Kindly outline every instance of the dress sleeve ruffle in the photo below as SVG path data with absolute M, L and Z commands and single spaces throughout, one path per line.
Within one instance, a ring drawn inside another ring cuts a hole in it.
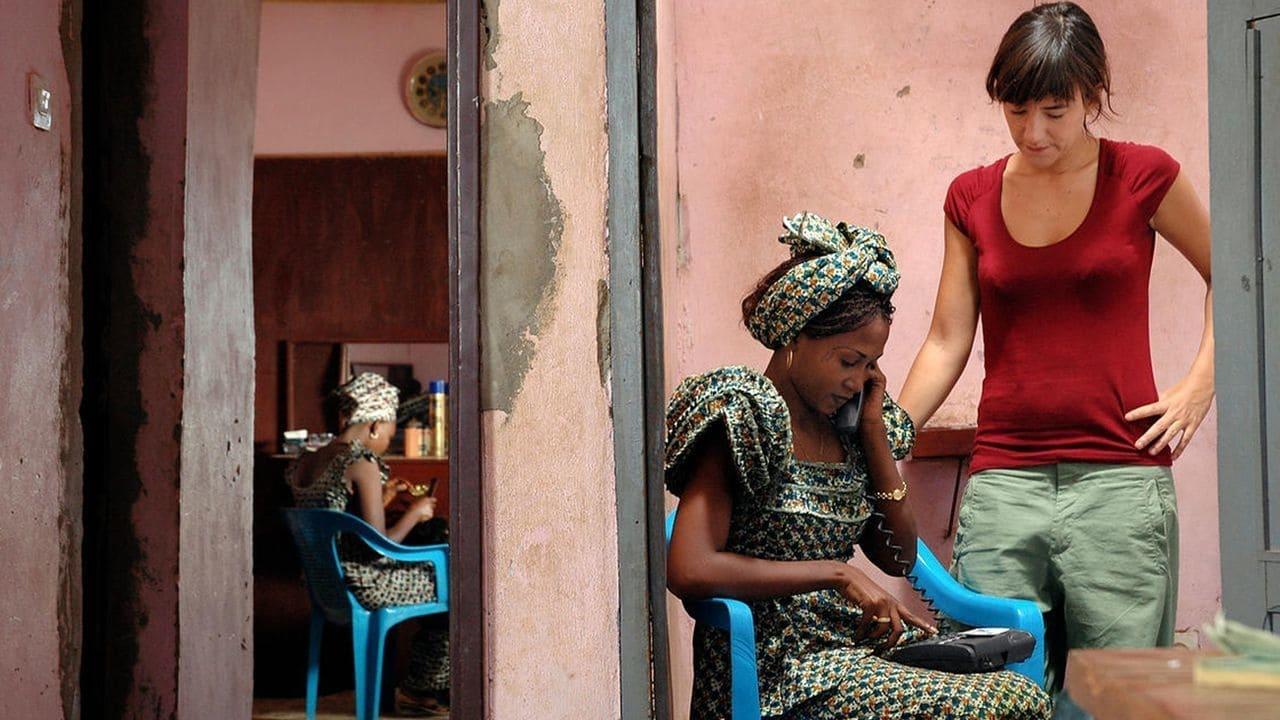
M 687 378 L 678 386 L 668 405 L 666 419 L 665 472 L 667 489 L 679 497 L 689 480 L 694 451 L 702 437 L 715 428 L 722 428 L 727 435 L 736 471 L 735 483 L 740 491 L 748 495 L 756 495 L 775 483 L 783 476 L 790 453 L 792 440 L 789 414 L 783 399 L 768 379 L 751 368 L 734 366 Z
M 886 393 L 884 397 L 883 408 L 883 413 L 890 449 L 895 459 L 901 460 L 911 453 L 916 439 L 916 429 L 913 421 L 904 409 Z

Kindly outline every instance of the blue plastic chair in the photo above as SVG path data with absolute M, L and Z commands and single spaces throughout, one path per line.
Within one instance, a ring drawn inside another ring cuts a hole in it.
M 386 633 L 395 625 L 407 619 L 448 612 L 448 545 L 406 546 L 395 543 L 355 515 L 333 510 L 305 509 L 285 509 L 283 513 L 300 555 L 312 603 L 306 690 L 306 718 L 314 720 L 317 701 L 321 641 L 326 621 L 339 625 L 351 625 L 355 674 L 356 720 L 378 720 Z M 348 589 L 339 560 L 336 541 L 340 532 L 355 535 L 381 555 L 404 562 L 434 562 L 436 602 L 369 610 L 364 609 Z
M 940 612 L 955 621 L 970 626 L 1001 627 L 1024 630 L 1034 636 L 1036 643 L 1033 653 L 1027 660 L 1006 666 L 1008 670 L 1022 674 L 1044 687 L 1044 631 L 1043 618 L 1037 606 L 1031 601 L 991 597 L 978 594 L 960 584 L 942 566 L 923 541 L 918 540 L 916 563 L 907 577 L 915 588 Z M 695 621 L 729 632 L 731 679 L 731 719 L 736 720 L 757 720 L 761 717 L 755 648 L 754 622 L 750 608 L 741 601 L 726 597 L 684 602 L 685 610 Z M 665 535 L 669 547 L 677 513 L 674 509 L 667 517 Z

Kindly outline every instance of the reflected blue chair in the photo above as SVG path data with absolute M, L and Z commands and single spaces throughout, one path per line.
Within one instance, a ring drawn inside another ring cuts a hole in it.
M 285 509 L 283 514 L 301 558 L 312 603 L 306 690 L 306 718 L 314 720 L 317 700 L 321 641 L 326 621 L 351 627 L 355 673 L 356 720 L 378 720 L 382 670 L 386 633 L 405 619 L 448 612 L 448 545 L 406 546 L 395 543 L 355 515 L 333 510 L 305 509 Z M 391 607 L 370 611 L 362 607 L 347 587 L 337 551 L 337 539 L 340 532 L 356 536 L 381 555 L 404 562 L 433 562 L 436 584 L 436 602 Z
M 1007 665 L 1005 669 L 1022 674 L 1044 687 L 1044 626 L 1042 614 L 1034 602 L 979 595 L 953 579 L 922 540 L 918 540 L 917 560 L 907 578 L 916 590 L 941 613 L 957 623 L 975 627 L 1000 627 L 1023 630 L 1034 636 L 1036 643 L 1033 653 L 1027 660 Z M 753 617 L 749 605 L 727 597 L 684 602 L 686 612 L 697 622 L 726 631 L 729 636 L 731 672 L 731 719 L 736 720 L 760 720 L 760 711 Z M 665 535 L 669 545 L 677 514 L 674 510 L 667 516 Z

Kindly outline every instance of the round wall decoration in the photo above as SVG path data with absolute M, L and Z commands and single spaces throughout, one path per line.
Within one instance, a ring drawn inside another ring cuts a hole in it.
M 447 126 L 446 104 L 447 94 L 447 58 L 443 50 L 433 50 L 426 53 L 412 64 L 404 84 L 405 102 L 412 116 L 420 122 L 428 126 L 442 128 Z

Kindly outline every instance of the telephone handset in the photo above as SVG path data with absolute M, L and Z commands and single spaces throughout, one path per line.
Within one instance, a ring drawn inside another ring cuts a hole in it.
M 861 414 L 863 398 L 863 393 L 859 392 L 837 410 L 834 419 L 834 425 L 838 434 L 848 436 L 856 432 Z

